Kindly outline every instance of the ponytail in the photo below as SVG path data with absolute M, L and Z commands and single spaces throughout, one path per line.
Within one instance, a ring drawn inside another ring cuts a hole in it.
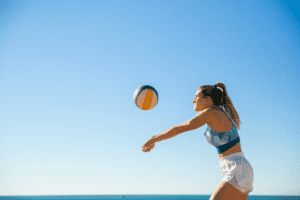
M 224 84 L 220 82 L 219 82 L 214 85 L 214 86 L 209 85 L 205 85 L 198 88 L 201 89 L 204 96 L 209 97 L 213 100 L 214 105 L 218 106 L 222 105 L 226 111 L 230 116 L 235 123 L 236 126 L 239 130 L 241 122 L 238 114 L 229 96 L 228 96 L 226 88 Z

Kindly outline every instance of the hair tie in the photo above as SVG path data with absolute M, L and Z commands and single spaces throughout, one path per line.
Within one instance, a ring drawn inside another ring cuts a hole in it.
M 215 85 L 213 89 L 218 89 L 216 90 L 220 89 L 220 87 Z M 222 92 L 222 91 L 221 90 L 221 92 Z

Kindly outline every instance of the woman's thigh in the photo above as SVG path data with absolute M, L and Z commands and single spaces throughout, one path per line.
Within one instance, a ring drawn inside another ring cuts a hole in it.
M 224 181 L 221 181 L 217 187 L 215 189 L 213 193 L 210 198 L 210 200 L 246 200 L 248 196 L 248 194 L 245 194 L 243 193 L 239 190 L 230 184 Z
M 249 194 L 246 194 L 242 193 L 238 199 L 239 200 L 247 200 Z

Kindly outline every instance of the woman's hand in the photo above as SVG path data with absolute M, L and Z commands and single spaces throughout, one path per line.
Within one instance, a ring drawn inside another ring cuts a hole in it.
M 155 146 L 155 142 L 154 141 L 150 139 L 150 140 L 147 141 L 142 147 L 142 151 L 147 152 L 151 151 L 154 147 Z

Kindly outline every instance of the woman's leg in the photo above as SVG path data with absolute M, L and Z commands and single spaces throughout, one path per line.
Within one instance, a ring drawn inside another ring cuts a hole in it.
M 248 196 L 248 194 L 245 194 L 243 193 L 239 190 L 230 184 L 224 181 L 221 181 L 214 191 L 210 198 L 210 200 L 246 200 Z
M 247 200 L 249 194 L 246 194 L 242 193 L 239 198 L 238 200 Z

